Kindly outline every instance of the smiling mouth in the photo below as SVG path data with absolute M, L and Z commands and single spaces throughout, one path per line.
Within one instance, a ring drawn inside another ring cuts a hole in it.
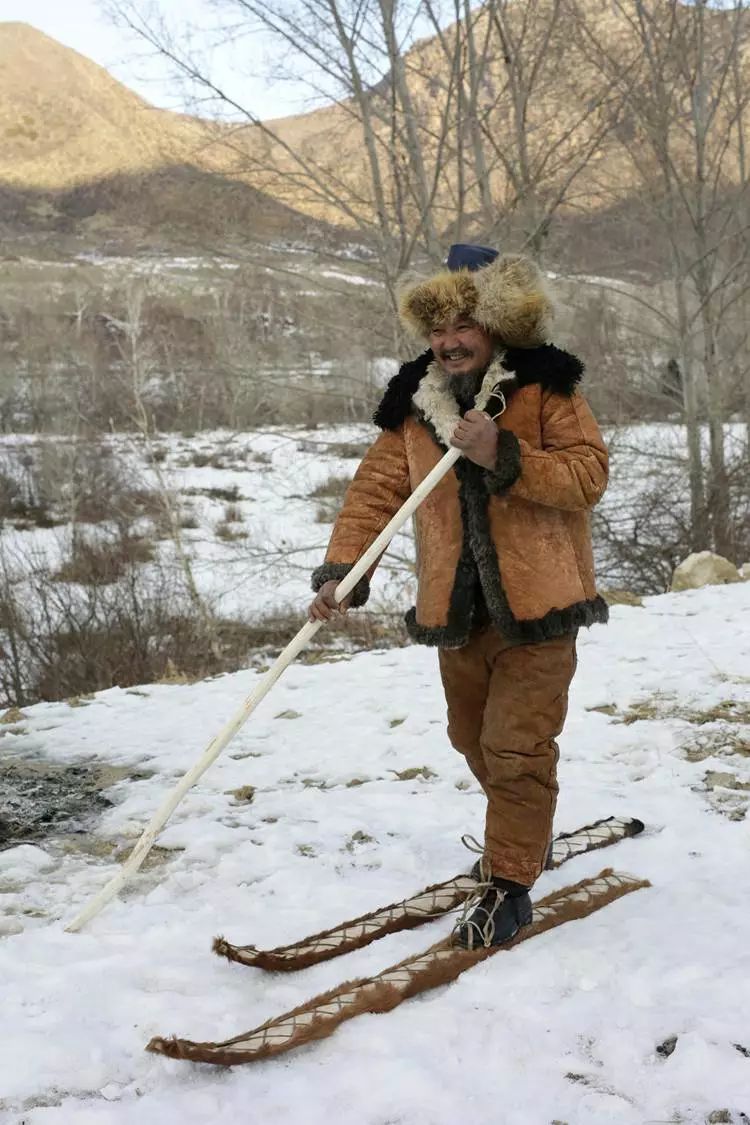
M 456 362 L 461 360 L 470 358 L 471 353 L 459 352 L 461 353 L 442 353 L 441 358 L 445 361 L 452 362 Z

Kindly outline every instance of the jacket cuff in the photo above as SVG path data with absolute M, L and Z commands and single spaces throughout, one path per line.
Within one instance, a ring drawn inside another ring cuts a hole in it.
M 313 591 L 317 592 L 325 583 L 332 580 L 341 581 L 353 568 L 354 564 L 346 564 L 326 562 L 314 570 L 311 577 L 311 584 Z M 365 575 L 356 584 L 351 595 L 351 608 L 357 608 L 364 605 L 368 600 L 370 592 L 369 578 Z
M 495 495 L 504 493 L 518 480 L 521 474 L 521 451 L 518 439 L 512 431 L 504 429 L 498 429 L 498 441 L 495 464 L 493 468 L 484 470 L 485 484 L 488 492 Z

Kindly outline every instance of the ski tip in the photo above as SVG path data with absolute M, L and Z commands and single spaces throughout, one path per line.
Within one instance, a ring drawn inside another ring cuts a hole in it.
M 181 1041 L 175 1037 L 166 1038 L 157 1036 L 152 1038 L 146 1046 L 146 1051 L 163 1055 L 168 1057 L 180 1059 L 186 1057 L 181 1046 Z
M 231 959 L 231 946 L 222 935 L 214 938 L 212 945 L 212 950 L 214 954 Z

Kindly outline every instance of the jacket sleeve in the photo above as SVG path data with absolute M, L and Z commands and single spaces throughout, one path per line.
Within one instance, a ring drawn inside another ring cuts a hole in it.
M 608 454 L 601 432 L 585 399 L 578 393 L 568 396 L 551 393 L 544 397 L 542 405 L 542 448 L 538 449 L 509 431 L 500 429 L 495 469 L 486 472 L 486 485 L 491 494 L 508 495 L 550 507 L 566 510 L 583 510 L 591 508 L 600 500 L 606 488 L 608 476 Z
M 410 495 L 410 478 L 402 427 L 395 431 L 385 431 L 376 440 L 365 455 L 347 491 L 330 539 L 324 563 L 312 573 L 312 587 L 316 592 L 328 580 L 344 578 L 373 542 Z M 364 605 L 369 595 L 369 580 L 376 568 L 379 558 L 354 588 L 352 606 Z

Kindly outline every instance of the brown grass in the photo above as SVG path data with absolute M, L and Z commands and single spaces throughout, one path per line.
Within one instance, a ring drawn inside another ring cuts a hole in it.
M 116 582 L 134 564 L 150 562 L 154 557 L 153 545 L 143 540 L 135 538 L 124 538 L 111 542 L 94 543 L 79 539 L 75 543 L 70 557 L 51 577 L 51 581 L 91 585 L 104 585 Z
M 332 474 L 324 481 L 315 487 L 310 493 L 310 497 L 316 499 L 331 499 L 342 500 L 351 482 L 351 476 L 345 476 Z
M 234 525 L 223 520 L 215 526 L 215 534 L 217 538 L 225 542 L 230 542 L 248 539 L 249 533 L 243 529 L 239 529 Z

